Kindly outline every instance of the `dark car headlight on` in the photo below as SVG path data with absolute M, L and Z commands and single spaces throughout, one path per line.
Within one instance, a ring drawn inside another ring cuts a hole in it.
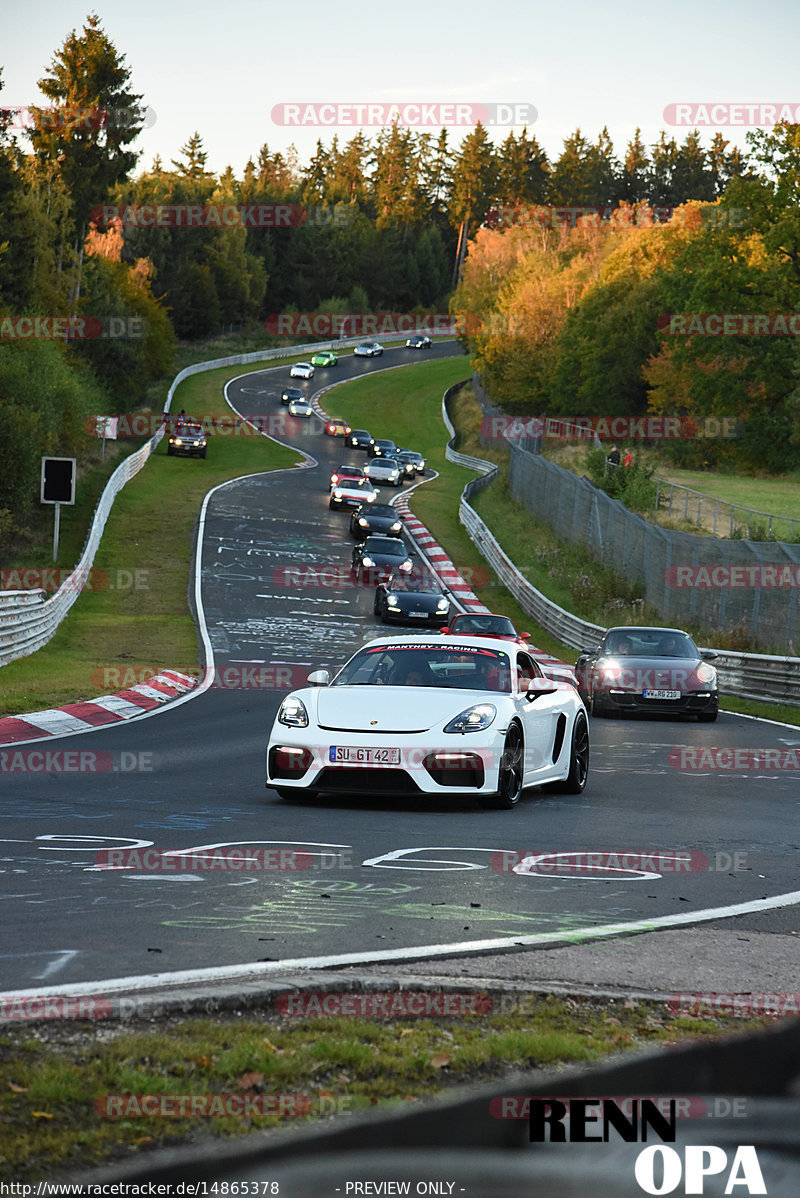
M 698 680 L 703 684 L 709 686 L 716 686 L 717 682 L 717 672 L 715 668 L 706 663 L 701 663 L 697 668 L 695 672 Z
M 308 714 L 304 704 L 300 699 L 289 696 L 282 703 L 278 715 L 278 722 L 288 726 L 306 728 L 309 723 Z
M 402 527 L 402 523 L 398 521 L 394 523 L 391 527 L 392 531 L 401 531 Z
M 358 519 L 357 523 L 363 527 L 369 527 L 369 521 L 363 516 Z
M 449 601 L 445 596 L 439 599 L 437 606 L 437 612 L 444 612 L 448 611 L 450 606 Z
M 394 594 L 390 594 L 387 599 L 387 605 L 391 607 L 395 608 L 400 606 L 399 601 Z
M 399 569 L 404 572 L 408 572 L 412 570 L 413 566 L 410 559 L 406 559 L 403 563 L 400 564 Z
M 375 564 L 373 559 L 368 556 L 364 556 L 362 559 L 362 565 L 368 568 L 372 568 Z
M 491 704 L 478 704 L 464 710 L 447 724 L 444 729 L 444 733 L 464 733 L 484 730 L 490 726 L 496 717 L 496 707 Z

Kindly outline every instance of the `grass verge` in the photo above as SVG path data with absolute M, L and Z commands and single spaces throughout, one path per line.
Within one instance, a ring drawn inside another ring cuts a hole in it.
M 225 1138 L 363 1109 L 423 1102 L 453 1086 L 500 1078 L 511 1069 L 531 1071 L 596 1061 L 619 1053 L 665 1046 L 761 1027 L 767 1020 L 683 1017 L 671 1014 L 664 1005 L 630 1000 L 606 1001 L 526 995 L 519 1013 L 460 1018 L 384 1020 L 361 1018 L 298 1019 L 238 1012 L 212 1019 L 170 1018 L 137 1026 L 60 1022 L 4 1030 L 0 1040 L 0 1179 L 31 1182 L 114 1160 L 129 1162 L 133 1152 L 190 1142 L 203 1133 Z M 138 1098 L 109 1105 L 107 1096 L 235 1095 L 247 1096 L 304 1095 L 307 1101 L 283 1107 L 310 1112 L 298 1118 L 256 1114 L 210 1118 L 143 1116 Z

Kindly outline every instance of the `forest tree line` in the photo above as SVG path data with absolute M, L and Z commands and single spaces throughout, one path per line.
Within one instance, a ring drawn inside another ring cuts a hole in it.
M 675 206 L 689 199 L 712 201 L 754 177 L 743 155 L 719 135 L 704 149 L 695 130 L 680 144 L 666 134 L 646 148 L 638 131 L 619 159 L 604 128 L 594 141 L 576 129 L 552 161 L 527 128 L 494 145 L 481 124 L 455 144 L 446 128 L 436 134 L 394 125 L 369 138 L 362 132 L 322 144 L 304 165 L 295 152 L 261 147 L 238 178 L 231 167 L 215 175 L 199 132 L 193 132 L 171 161 L 141 169 L 135 142 L 145 123 L 145 99 L 134 91 L 133 74 L 94 14 L 56 50 L 38 86 L 46 99 L 21 132 L 14 109 L 3 110 L 0 73 L 0 438 L 14 466 L 0 472 L 0 540 L 12 532 L 35 498 L 41 453 L 81 454 L 89 414 L 127 412 L 140 403 L 150 382 L 169 373 L 176 340 L 204 339 L 225 328 L 259 327 L 271 313 L 298 311 L 447 311 L 464 248 L 480 262 L 487 219 L 498 205 L 520 210 L 530 205 L 614 206 L 646 203 Z M 97 220 L 98 208 L 152 205 L 265 205 L 290 203 L 332 216 L 287 227 L 129 227 L 119 220 Z M 71 327 L 101 331 L 65 339 L 25 335 L 31 316 L 67 321 Z M 109 323 L 143 332 L 135 336 L 108 336 Z M 88 111 L 107 115 L 102 119 L 82 119 Z

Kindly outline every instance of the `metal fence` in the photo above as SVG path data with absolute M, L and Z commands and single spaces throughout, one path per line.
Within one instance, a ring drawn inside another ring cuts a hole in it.
M 459 453 L 449 444 L 445 451 L 448 460 L 481 472 L 483 477 L 472 480 L 465 486 L 460 503 L 460 518 L 471 538 L 498 576 L 526 613 L 540 626 L 564 644 L 579 650 L 596 644 L 605 628 L 575 616 L 550 600 L 531 583 L 503 550 L 489 528 L 469 502 L 497 476 L 497 466 L 479 459 Z M 746 698 L 800 703 L 800 657 L 747 653 L 718 650 L 719 656 L 715 663 L 724 692 Z M 456 434 L 447 410 L 449 399 L 465 384 L 460 383 L 446 391 L 442 405 L 443 419 L 453 441 Z M 588 481 L 569 476 L 574 482 L 594 491 Z M 646 528 L 652 528 L 638 518 L 633 518 Z M 697 540 L 713 540 L 713 538 L 693 538 Z M 652 529 L 658 534 L 666 530 Z
M 785 584 L 790 577 L 800 577 L 800 544 L 722 539 L 662 528 L 649 523 L 584 479 L 512 443 L 509 467 L 509 488 L 514 498 L 552 526 L 558 538 L 585 545 L 595 558 L 636 584 L 640 594 L 668 623 L 687 624 L 745 635 L 763 650 L 794 653 L 794 644 L 800 640 L 799 587 Z M 783 577 L 784 586 L 769 583 Z
M 125 459 L 112 474 L 98 502 L 79 562 L 53 596 L 47 599 L 43 590 L 28 592 L 33 597 L 24 601 L 5 600 L 0 608 L 0 665 L 35 652 L 52 638 L 85 586 L 115 497 L 126 483 L 139 472 L 164 435 L 163 424 L 153 437 L 138 450 Z
M 730 502 L 673 482 L 655 477 L 656 489 L 655 510 L 664 511 L 708 529 L 715 535 L 732 538 L 738 535 L 750 540 L 756 531 L 756 540 L 772 540 L 785 535 L 793 542 L 800 534 L 800 519 L 761 511 Z

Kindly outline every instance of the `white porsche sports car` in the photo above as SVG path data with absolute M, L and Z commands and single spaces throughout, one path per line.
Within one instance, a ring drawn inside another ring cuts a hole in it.
M 362 646 L 332 680 L 324 669 L 310 673 L 307 687 L 287 695 L 281 704 L 270 735 L 266 755 L 266 785 L 284 799 L 328 793 L 398 795 L 460 793 L 474 794 L 486 808 L 514 808 L 526 787 L 536 786 L 579 795 L 586 785 L 589 761 L 589 737 L 586 710 L 574 686 L 548 678 L 524 645 L 497 637 L 417 635 L 373 640 Z

